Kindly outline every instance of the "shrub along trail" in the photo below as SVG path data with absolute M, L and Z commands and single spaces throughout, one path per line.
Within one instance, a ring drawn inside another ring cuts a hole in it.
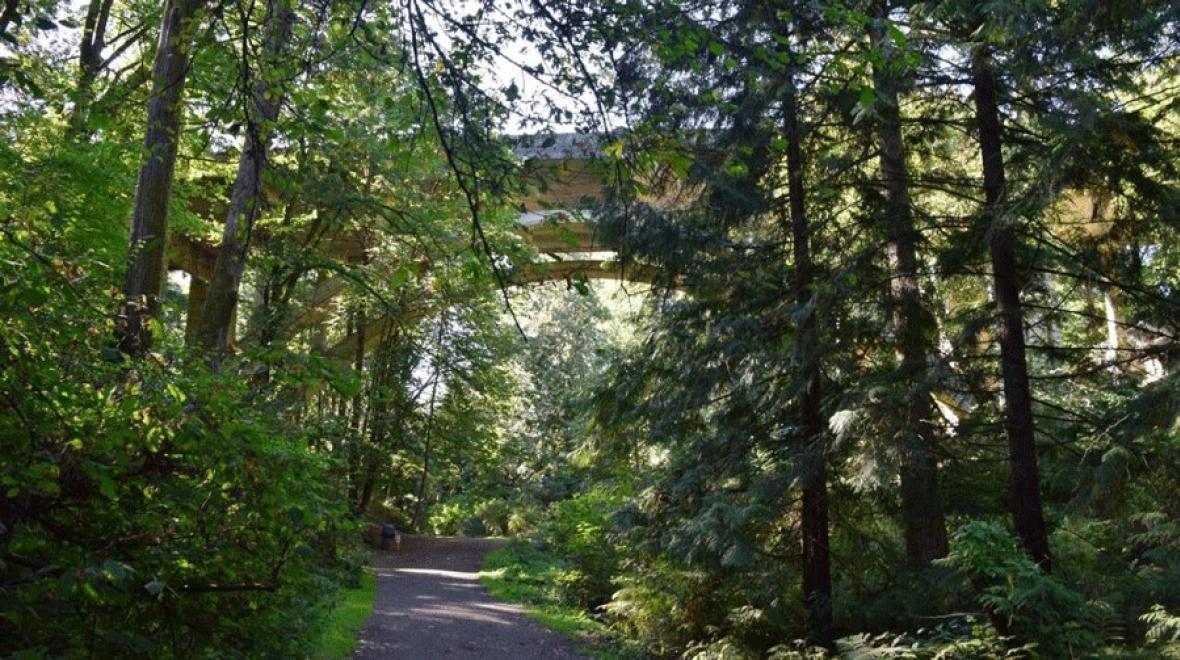
M 482 660 L 543 658 L 556 660 L 580 658 L 564 638 L 528 619 L 520 607 L 494 600 L 477 580 L 484 554 L 504 543 L 487 539 L 404 537 L 401 552 L 379 552 L 374 560 L 378 581 L 378 590 L 372 614 L 362 631 L 357 658 L 393 658 L 409 660 L 451 657 L 478 657 Z

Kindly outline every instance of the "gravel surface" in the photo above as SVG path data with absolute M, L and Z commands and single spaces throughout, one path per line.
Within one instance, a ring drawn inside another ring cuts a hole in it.
M 519 606 L 494 600 L 479 582 L 477 576 L 485 554 L 504 543 L 496 540 L 404 536 L 400 552 L 376 552 L 374 559 L 378 588 L 373 612 L 362 631 L 356 658 L 366 659 L 431 660 L 439 658 L 479 658 L 483 660 L 571 660 L 581 658 L 561 635 L 544 628 L 527 617 Z

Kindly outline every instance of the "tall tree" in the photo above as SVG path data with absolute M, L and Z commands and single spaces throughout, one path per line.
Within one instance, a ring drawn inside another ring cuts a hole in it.
M 422 465 L 416 491 L 413 520 L 416 529 L 423 529 L 425 521 L 424 517 L 425 511 L 424 507 L 433 451 L 437 396 L 439 382 L 444 376 L 443 367 L 444 335 L 447 324 L 447 316 L 444 312 L 437 321 L 434 345 L 434 354 L 431 361 L 430 393 L 427 406 L 427 414 L 423 431 L 423 442 Z
M 898 29 L 889 22 L 890 2 L 877 0 L 873 3 L 870 30 L 874 57 L 873 73 L 880 167 L 885 193 L 885 223 L 892 277 L 889 292 L 895 348 L 899 364 L 899 380 L 906 392 L 905 412 L 900 425 L 900 470 L 902 515 L 907 556 L 914 562 L 925 563 L 948 554 L 948 540 L 938 488 L 937 462 L 931 447 L 937 433 L 930 395 L 924 387 L 928 369 L 930 313 L 923 306 L 917 250 L 919 236 L 915 228 L 909 186 L 899 98 L 902 77 L 906 65 L 893 32 Z
M 986 203 L 982 218 L 986 222 L 991 262 L 1004 397 L 1004 426 L 1007 437 L 1011 479 L 1011 506 L 1016 530 L 1026 550 L 1041 567 L 1048 570 L 1051 565 L 1048 537 L 1042 507 L 1031 390 L 1026 352 L 1015 220 L 1015 214 L 1005 206 L 1006 198 L 1005 168 L 997 80 L 994 73 L 991 45 L 982 44 L 974 47 L 970 55 L 976 123 L 980 147 Z
M 249 39 L 243 38 L 242 59 L 244 91 L 249 97 L 245 111 L 245 137 L 218 253 L 195 336 L 197 344 L 221 354 L 228 350 L 234 313 L 255 223 L 262 205 L 264 175 L 267 169 L 270 139 L 284 99 L 282 76 L 287 75 L 284 59 L 291 46 L 296 14 L 288 0 L 270 0 L 262 22 L 266 26 L 261 57 L 256 71 L 251 75 Z M 242 29 L 248 33 L 250 21 L 243 16 Z
M 183 108 L 181 101 L 188 72 L 194 34 L 205 0 L 169 0 L 165 6 L 152 73 L 153 87 L 148 103 L 144 148 L 144 159 L 139 172 L 130 232 L 131 258 L 123 289 L 124 300 L 116 324 L 118 347 L 124 352 L 134 355 L 145 353 L 152 343 L 149 321 L 159 314 L 166 270 L 165 250 L 168 230 L 169 207 Z
M 802 142 L 803 132 L 800 126 L 795 72 L 791 61 L 786 75 L 784 105 L 785 136 L 787 141 L 787 165 L 790 231 L 792 238 L 794 278 L 792 287 L 799 308 L 795 348 L 802 385 L 799 401 L 799 432 L 803 446 L 801 465 L 802 477 L 801 532 L 802 536 L 803 594 L 808 618 L 807 629 L 812 641 L 828 647 L 833 643 L 831 560 L 829 542 L 829 503 L 827 485 L 825 423 L 822 413 L 821 379 L 817 322 L 813 292 L 814 278 L 811 248 L 811 232 L 805 206 L 805 179 Z
M 8 25 L 14 21 L 18 15 L 19 5 L 19 0 L 5 0 L 3 8 L 0 12 L 0 36 L 6 36 Z
M 76 137 L 84 131 L 88 112 L 92 101 L 94 83 L 105 66 L 104 49 L 106 45 L 106 33 L 114 0 L 91 0 L 88 6 L 82 30 L 78 61 L 78 79 L 75 93 L 74 106 L 69 119 L 69 132 Z

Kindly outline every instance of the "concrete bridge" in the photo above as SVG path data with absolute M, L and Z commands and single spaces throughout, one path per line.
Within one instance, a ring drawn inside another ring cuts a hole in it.
M 518 202 L 522 211 L 515 231 L 522 240 L 536 251 L 539 258 L 529 263 L 513 264 L 507 274 L 509 284 L 515 286 L 551 281 L 568 281 L 584 279 L 621 279 L 652 284 L 658 273 L 653 267 L 629 263 L 625 269 L 617 260 L 618 248 L 602 239 L 594 225 L 577 212 L 587 200 L 602 197 L 604 179 L 597 142 L 591 137 L 566 134 L 544 141 L 537 137 L 520 138 L 513 150 L 523 163 L 524 175 L 536 191 Z M 188 305 L 186 312 L 186 333 L 191 333 L 197 323 L 216 256 L 216 246 L 202 243 L 181 235 L 172 235 L 169 240 L 169 268 L 186 272 L 190 277 Z M 349 287 L 348 279 L 337 274 L 321 281 L 303 303 L 302 310 L 288 325 L 285 334 L 290 335 L 319 323 L 331 310 L 331 302 Z M 430 313 L 430 309 L 407 309 L 397 319 L 381 318 L 372 321 L 360 332 L 336 343 L 331 352 L 347 353 L 362 337 L 366 344 L 384 335 L 392 324 L 416 320 Z M 360 236 L 342 234 L 334 237 L 321 250 L 326 254 L 350 264 L 365 261 L 366 244 Z

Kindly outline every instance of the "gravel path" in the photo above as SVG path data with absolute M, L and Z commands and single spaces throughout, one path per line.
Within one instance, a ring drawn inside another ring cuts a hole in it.
M 378 588 L 373 612 L 362 631 L 356 658 L 365 659 L 430 660 L 441 658 L 478 658 L 482 660 L 573 660 L 581 658 L 562 636 L 527 618 L 520 606 L 494 600 L 478 581 L 477 575 L 485 554 L 504 542 L 484 539 L 440 538 L 404 536 L 401 552 L 376 552 L 374 559 Z

